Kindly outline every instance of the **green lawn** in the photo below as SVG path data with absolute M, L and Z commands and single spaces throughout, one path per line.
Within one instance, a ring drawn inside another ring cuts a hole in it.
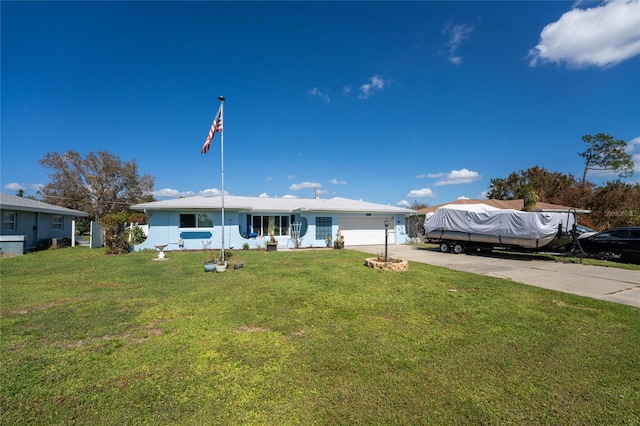
M 408 273 L 378 272 L 363 266 L 365 254 L 348 250 L 304 250 L 292 252 L 236 251 L 232 260 L 245 262 L 244 268 L 223 273 L 204 273 L 201 262 L 206 255 L 199 252 L 168 252 L 169 262 L 151 261 L 157 254 L 149 252 L 107 257 L 103 251 L 79 247 L 41 252 L 1 260 L 1 424 L 187 424 L 344 425 L 405 424 L 582 425 L 587 424 L 640 425 L 640 309 L 531 287 L 504 280 L 411 263 Z

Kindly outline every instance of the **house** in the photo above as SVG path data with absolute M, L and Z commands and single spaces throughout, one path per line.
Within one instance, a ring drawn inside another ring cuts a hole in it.
M 0 214 L 2 218 L 2 226 L 0 230 L 0 245 L 3 253 L 23 254 L 40 246 L 47 246 L 60 239 L 69 239 L 73 245 L 75 234 L 75 221 L 77 217 L 88 217 L 87 213 L 42 202 L 31 199 L 0 193 Z
M 130 209 L 144 211 L 148 218 L 148 236 L 144 243 L 135 246 L 135 251 L 168 244 L 165 250 L 187 249 L 192 250 L 202 249 L 208 242 L 211 248 L 221 248 L 224 229 L 224 248 L 242 248 L 246 244 L 250 248 L 264 247 L 272 233 L 280 247 L 327 247 L 327 239 L 335 240 L 339 234 L 344 238 L 345 246 L 384 244 L 386 237 L 389 244 L 402 244 L 407 242 L 405 217 L 414 214 L 414 210 L 337 197 L 329 199 L 318 199 L 251 197 L 224 195 L 224 228 L 222 225 L 222 196 L 208 197 L 198 196 L 137 204 Z

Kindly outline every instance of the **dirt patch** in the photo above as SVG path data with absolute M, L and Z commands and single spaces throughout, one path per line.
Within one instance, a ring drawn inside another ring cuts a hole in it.
M 564 302 L 557 300 L 553 300 L 553 303 L 560 307 L 564 307 L 576 309 L 591 311 L 597 311 L 597 309 L 585 307 L 570 305 Z
M 238 333 L 242 332 L 251 333 L 269 332 L 272 330 L 268 329 L 270 328 L 264 327 L 246 326 L 237 327 L 234 331 Z
M 44 310 L 72 303 L 77 301 L 77 299 L 69 298 L 65 298 L 56 301 L 48 302 L 43 304 L 37 305 L 32 306 L 27 308 L 8 311 L 7 314 L 12 315 L 26 315 L 33 312 L 38 311 Z

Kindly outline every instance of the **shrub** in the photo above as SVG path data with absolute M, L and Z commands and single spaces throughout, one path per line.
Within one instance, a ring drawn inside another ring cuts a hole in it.
M 100 224 L 104 233 L 104 242 L 107 254 L 124 254 L 129 252 L 130 246 L 127 240 L 126 228 L 127 214 L 126 212 L 121 212 L 119 213 L 109 214 L 100 219 Z

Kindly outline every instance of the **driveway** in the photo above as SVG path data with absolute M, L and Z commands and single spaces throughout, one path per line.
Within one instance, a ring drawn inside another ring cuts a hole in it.
M 640 308 L 640 272 L 608 267 L 539 260 L 532 260 L 526 256 L 506 256 L 495 252 L 488 255 L 473 254 L 473 255 L 442 253 L 435 249 L 405 245 L 389 245 L 388 256 L 418 262 L 489 276 L 508 279 L 525 284 L 632 306 Z M 384 252 L 384 245 L 347 247 L 351 249 L 376 255 Z

